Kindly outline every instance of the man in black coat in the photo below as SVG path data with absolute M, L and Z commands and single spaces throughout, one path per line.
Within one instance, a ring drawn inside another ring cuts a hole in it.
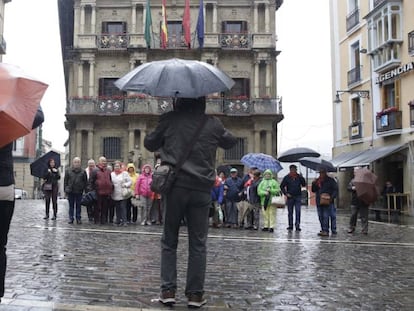
M 167 305 L 175 304 L 175 294 L 177 287 L 177 270 L 176 266 L 178 237 L 181 220 L 185 217 L 187 223 L 189 243 L 189 258 L 185 293 L 188 298 L 188 307 L 200 307 L 206 303 L 203 296 L 206 265 L 206 247 L 208 228 L 208 216 L 211 203 L 211 189 L 215 180 L 215 160 L 217 147 L 227 149 L 236 144 L 236 138 L 226 130 L 219 119 L 205 114 L 205 96 L 197 99 L 185 99 L 181 98 L 177 100 L 174 111 L 168 113 L 161 116 L 158 125 L 154 131 L 146 136 L 144 142 L 145 147 L 152 152 L 159 151 L 161 156 L 162 164 L 169 164 L 174 167 L 187 148 L 190 141 L 203 119 L 208 118 L 197 140 L 191 147 L 191 152 L 179 171 L 175 182 L 169 193 L 162 196 L 165 212 L 164 226 L 161 241 L 161 289 L 160 302 Z

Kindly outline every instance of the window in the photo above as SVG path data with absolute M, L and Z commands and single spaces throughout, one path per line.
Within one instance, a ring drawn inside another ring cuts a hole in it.
M 116 78 L 102 78 L 100 79 L 99 80 L 99 93 L 98 93 L 100 97 L 110 97 L 108 98 L 119 96 L 123 96 L 125 92 L 120 91 L 114 84 L 114 82 L 118 79 Z
M 386 108 L 396 107 L 396 109 L 399 109 L 400 105 L 400 80 L 397 80 L 392 83 L 386 84 L 383 85 L 382 92 L 382 109 L 388 109 Z
M 358 1 L 360 0 L 348 0 L 348 14 L 346 18 L 346 21 L 347 31 L 349 31 L 357 25 L 359 24 L 359 6 Z
M 236 145 L 231 148 L 232 149 L 225 150 L 225 157 L 224 155 L 225 160 L 237 160 L 241 159 L 242 156 L 247 153 L 246 150 L 247 142 L 247 138 L 237 138 L 237 142 Z
M 225 33 L 247 33 L 248 29 L 247 28 L 247 22 L 245 21 L 224 21 L 226 22 L 222 22 L 222 32 Z
M 175 47 L 186 47 L 183 36 L 183 31 L 182 22 L 180 21 L 167 21 L 168 45 L 167 43 L 167 46 L 172 48 Z M 160 23 L 160 34 L 161 32 L 161 21 Z
M 351 45 L 350 50 L 350 58 L 351 56 L 350 62 L 351 68 L 349 72 L 348 73 L 348 86 L 352 85 L 361 80 L 361 74 L 360 53 L 360 46 L 359 41 Z
M 249 98 L 250 96 L 250 79 L 242 78 L 233 78 L 235 84 L 231 90 L 229 92 L 228 97 L 235 97 L 233 98 L 240 97 L 244 97 Z
M 118 137 L 107 137 L 103 138 L 103 155 L 109 160 L 120 160 L 121 158 L 121 139 Z
M 102 33 L 107 34 L 125 34 L 127 31 L 126 23 L 124 22 L 103 22 L 102 25 Z
M 414 55 L 414 31 L 410 31 L 412 32 L 408 33 L 408 51 L 411 56 Z
M 354 98 L 353 97 L 351 104 L 352 120 L 352 124 L 357 124 L 361 122 L 361 111 L 360 98 L 358 97 Z
M 369 41 L 368 43 L 370 52 L 374 57 L 374 70 L 377 71 L 387 66 L 391 66 L 400 62 L 401 52 L 401 46 L 403 42 L 402 37 L 402 9 L 400 3 L 384 3 L 384 5 L 378 8 L 376 12 L 368 20 Z

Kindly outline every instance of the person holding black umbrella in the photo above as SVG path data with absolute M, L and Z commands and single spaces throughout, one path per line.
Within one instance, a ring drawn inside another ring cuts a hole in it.
M 44 181 L 42 188 L 45 198 L 45 216 L 43 219 L 47 220 L 49 218 L 50 204 L 52 200 L 53 216 L 50 220 L 56 220 L 57 216 L 58 208 L 57 201 L 59 186 L 58 182 L 61 178 L 59 170 L 55 167 L 55 160 L 52 158 L 48 160 L 48 169 L 46 175 L 43 177 Z

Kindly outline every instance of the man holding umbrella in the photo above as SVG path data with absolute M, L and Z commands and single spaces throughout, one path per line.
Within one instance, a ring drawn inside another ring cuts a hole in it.
M 293 210 L 295 207 L 295 225 L 296 231 L 301 231 L 300 225 L 301 211 L 301 194 L 302 196 L 301 188 L 306 186 L 306 182 L 302 175 L 297 173 L 297 166 L 293 164 L 289 166 L 290 173 L 284 177 L 280 186 L 283 193 L 287 198 L 288 216 L 288 225 L 287 230 L 292 231 L 293 229 Z

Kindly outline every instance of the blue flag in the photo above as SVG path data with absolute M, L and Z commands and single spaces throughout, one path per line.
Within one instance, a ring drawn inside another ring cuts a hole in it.
M 197 32 L 197 38 L 199 43 L 199 47 L 200 49 L 203 48 L 204 44 L 204 9 L 203 0 L 200 0 L 199 9 L 199 13 L 198 17 L 196 30 Z

